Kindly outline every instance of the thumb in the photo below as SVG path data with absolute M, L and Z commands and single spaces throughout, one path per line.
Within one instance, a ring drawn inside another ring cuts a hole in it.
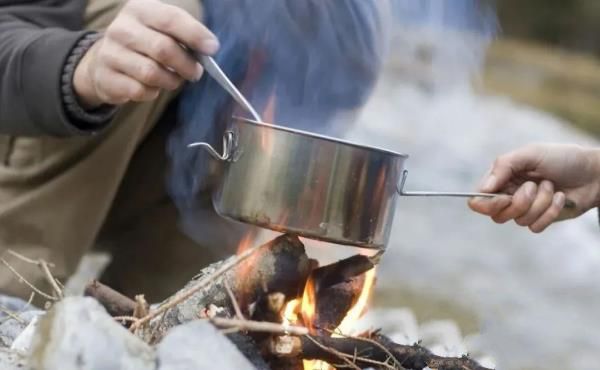
M 540 153 L 532 145 L 503 155 L 497 158 L 489 172 L 483 179 L 480 186 L 480 191 L 494 193 L 499 191 L 505 187 L 510 181 L 512 177 L 518 173 L 535 169 Z

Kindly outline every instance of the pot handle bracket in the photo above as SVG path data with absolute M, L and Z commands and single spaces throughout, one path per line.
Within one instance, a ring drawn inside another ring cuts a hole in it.
M 238 147 L 238 136 L 232 131 L 229 130 L 224 132 L 223 139 L 223 150 L 222 154 L 216 151 L 213 146 L 205 142 L 197 142 L 189 144 L 187 147 L 190 148 L 200 147 L 206 151 L 215 159 L 222 162 L 235 162 L 239 157 L 241 153 Z

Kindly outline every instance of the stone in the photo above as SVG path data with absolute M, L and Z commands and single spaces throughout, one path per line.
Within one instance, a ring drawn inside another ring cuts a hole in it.
M 24 329 L 14 340 L 10 347 L 14 351 L 24 354 L 30 354 L 32 346 L 34 337 L 38 329 L 39 325 L 39 321 L 40 315 L 34 317 L 31 321 Z
M 0 348 L 0 369 L 5 370 L 32 370 L 31 366 L 28 366 L 26 361 L 24 357 L 18 353 L 10 350 Z
M 8 316 L 3 317 L 0 321 L 0 348 L 4 347 L 9 348 L 13 345 L 13 343 L 22 333 L 39 315 L 43 314 L 43 311 L 36 311 L 16 312 L 15 313 L 16 318 Z
M 199 320 L 187 323 L 171 329 L 158 346 L 159 370 L 181 370 L 204 369 L 237 370 L 255 370 L 255 368 L 229 340 L 208 322 Z
M 118 369 L 127 370 L 156 370 L 156 356 L 153 349 L 114 320 L 101 305 L 91 298 L 85 297 L 68 297 L 56 304 L 47 314 L 40 318 L 38 327 L 34 336 L 30 357 L 31 366 L 37 370 L 85 370 L 89 369 L 100 370 Z
M 0 294 L 0 307 L 8 310 L 12 312 L 17 312 L 22 311 L 25 309 L 30 309 L 35 308 L 32 306 L 26 307 L 30 305 L 25 301 L 19 298 L 3 295 Z M 7 316 L 6 313 L 0 310 L 0 318 Z

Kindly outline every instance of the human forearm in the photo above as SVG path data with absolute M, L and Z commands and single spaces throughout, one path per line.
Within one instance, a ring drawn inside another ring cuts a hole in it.
M 589 171 L 594 175 L 596 179 L 595 202 L 594 207 L 600 207 L 600 148 L 592 148 L 587 150 L 589 159 Z
M 0 133 L 15 135 L 65 135 L 77 133 L 78 129 L 72 125 L 63 108 L 60 87 L 60 81 L 64 63 L 73 47 L 86 32 L 77 32 L 56 28 L 42 29 L 21 19 L 16 15 L 0 8 Z

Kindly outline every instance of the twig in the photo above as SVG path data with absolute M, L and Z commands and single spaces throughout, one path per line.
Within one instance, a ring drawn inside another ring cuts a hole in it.
M 60 288 L 50 270 L 47 262 L 43 260 L 39 260 L 39 265 L 43 272 L 44 272 L 46 279 L 50 284 L 55 292 L 58 299 L 62 299 L 64 297 L 62 289 Z
M 50 267 L 54 268 L 55 265 L 44 260 L 40 259 L 35 260 L 27 257 L 13 250 L 8 249 L 7 252 L 14 257 L 19 259 L 24 262 L 38 266 L 44 274 L 45 278 L 54 290 L 56 299 L 63 299 L 63 291 L 57 283 L 57 279 L 53 276 L 49 268 Z
M 268 322 L 234 319 L 230 319 L 214 317 L 210 319 L 211 323 L 220 328 L 231 329 L 235 328 L 241 330 L 255 332 L 264 332 L 280 334 L 294 335 L 299 336 L 306 335 L 309 333 L 308 328 L 299 326 L 294 326 Z
M 84 295 L 95 298 L 107 311 L 112 316 L 136 316 L 134 313 L 139 304 L 139 303 L 96 280 L 93 280 L 87 284 L 84 290 Z
M 318 347 L 327 352 L 335 356 L 336 356 L 343 361 L 351 368 L 357 370 L 361 370 L 361 368 L 359 367 L 352 361 L 347 358 L 347 355 L 332 348 L 323 345 L 309 335 L 304 336 L 307 338 L 311 341 Z
M 241 320 L 242 320 L 246 319 L 242 313 L 236 298 L 228 282 L 224 280 L 224 285 L 227 292 L 230 298 L 233 307 L 237 318 Z
M 122 322 L 135 322 L 140 319 L 137 318 L 132 316 L 117 316 L 112 318 L 114 319 L 114 320 Z
M 367 337 L 354 337 L 344 334 L 340 331 L 333 331 L 326 329 L 325 330 L 331 334 L 335 334 L 347 338 L 351 338 L 369 343 L 379 348 L 388 355 L 388 359 L 392 361 L 396 369 L 398 368 L 402 368 L 402 366 L 396 359 L 392 353 L 384 346 L 380 343 L 374 340 Z
M 13 256 L 27 263 L 32 264 L 36 264 L 36 266 L 39 262 L 39 260 L 35 260 L 27 257 L 13 250 L 10 249 L 6 251 L 6 252 Z M 52 263 L 47 263 L 49 267 L 53 268 L 56 266 Z
M 142 318 L 131 326 L 130 330 L 135 333 L 137 329 L 151 320 L 157 317 L 165 311 L 174 307 L 185 301 L 197 292 L 209 285 L 213 281 L 221 276 L 251 256 L 265 245 L 262 245 L 250 248 L 234 258 L 227 261 L 211 274 L 204 277 L 199 280 L 190 288 L 175 295 L 172 300 L 164 304 L 144 317 Z
M 57 298 L 46 293 L 45 293 L 36 287 L 31 283 L 27 280 L 10 265 L 5 259 L 1 258 L 0 257 L 0 262 L 2 262 L 15 276 L 19 278 L 21 282 L 25 283 L 28 287 L 38 294 L 49 300 L 55 301 L 58 299 Z
M 14 312 L 2 306 L 0 306 L 0 312 L 1 312 L 7 315 L 8 317 L 13 319 L 19 322 L 20 323 L 24 324 L 26 322 L 21 318 L 19 317 L 17 312 Z

